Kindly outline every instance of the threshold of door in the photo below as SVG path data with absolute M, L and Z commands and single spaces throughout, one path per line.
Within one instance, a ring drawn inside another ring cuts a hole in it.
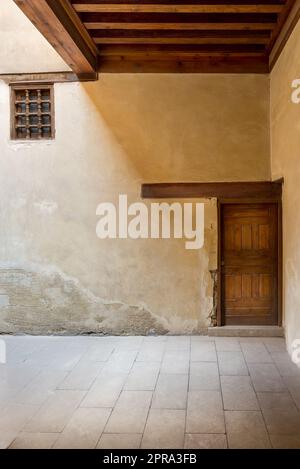
M 284 337 L 284 328 L 277 326 L 243 326 L 232 326 L 210 327 L 208 329 L 208 336 L 231 337 Z

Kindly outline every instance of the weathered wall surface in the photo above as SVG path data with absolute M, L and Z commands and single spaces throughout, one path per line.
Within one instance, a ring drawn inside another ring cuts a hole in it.
M 300 22 L 295 29 L 271 74 L 271 128 L 272 178 L 284 177 L 283 198 L 283 240 L 284 250 L 283 255 L 284 259 L 284 319 L 288 345 L 291 349 L 292 340 L 300 338 L 300 214 L 299 210 L 300 200 L 300 167 L 299 163 L 300 149 L 300 104 L 293 103 L 291 99 L 292 89 L 291 85 L 293 80 L 300 79 L 300 63 L 299 59 L 300 49 Z
M 202 331 L 210 322 L 213 304 L 213 284 L 210 270 L 216 269 L 217 243 L 217 212 L 215 200 L 205 200 L 205 242 L 203 250 L 187 251 L 184 246 L 185 240 L 99 240 L 96 236 L 96 206 L 102 202 L 117 202 L 119 193 L 127 194 L 130 202 L 140 201 L 141 182 L 266 180 L 270 178 L 269 129 L 269 80 L 267 76 L 247 75 L 104 75 L 95 83 L 55 84 L 56 137 L 54 141 L 21 143 L 9 140 L 9 87 L 0 80 L 0 332 L 53 333 L 189 333 Z M 0 8 L 0 73 L 29 73 L 69 70 L 60 58 L 11 0 L 2 0 Z
M 6 84 L 0 83 L 0 215 L 0 330 L 5 332 L 56 333 L 98 332 L 111 333 L 189 333 L 202 331 L 210 322 L 213 287 L 210 271 L 216 268 L 217 233 L 217 212 L 215 200 L 205 201 L 205 242 L 203 250 L 187 251 L 182 240 L 99 240 L 96 236 L 96 207 L 101 202 L 116 202 L 120 193 L 128 194 L 129 202 L 140 201 L 141 182 L 262 180 L 270 178 L 269 160 L 269 84 L 267 76 L 176 75 L 104 75 L 98 82 L 86 84 L 55 84 L 56 118 L 56 137 L 54 141 L 21 143 L 9 141 L 9 90 Z
M 1 0 L 0 5 L 0 74 L 9 73 L 9 74 L 16 73 L 52 72 L 71 71 L 68 67 L 56 52 L 43 37 L 12 0 Z

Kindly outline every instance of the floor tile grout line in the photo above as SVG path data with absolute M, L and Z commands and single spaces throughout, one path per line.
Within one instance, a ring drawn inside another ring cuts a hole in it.
M 264 416 L 260 402 L 258 398 L 256 389 L 255 389 L 253 381 L 251 376 L 250 369 L 246 360 L 245 358 L 245 360 L 246 364 L 250 378 L 252 386 L 253 386 L 256 398 L 259 405 L 260 411 L 261 416 L 264 424 L 268 439 L 271 448 L 273 447 L 271 441 L 270 435 L 268 429 L 267 423 Z
M 118 392 L 118 397 L 116 398 L 115 403 L 112 409 L 101 434 L 97 443 L 97 445 L 98 445 L 101 438 L 104 433 L 106 433 L 105 430 L 106 429 L 109 422 L 110 418 L 112 415 L 114 410 L 121 395 L 124 390 L 124 387 L 129 376 L 133 368 L 135 363 L 138 363 L 136 359 L 141 348 L 142 346 L 142 344 L 141 345 L 139 349 L 139 350 L 136 350 L 136 354 L 131 366 L 128 372 L 126 372 L 127 376 L 122 385 L 119 394 Z M 143 344 L 144 340 L 142 342 Z
M 166 350 L 165 341 L 164 343 L 163 348 L 163 352 L 162 354 L 160 362 L 159 360 L 160 365 L 159 368 L 155 382 L 154 389 L 153 389 L 151 398 L 148 410 L 147 415 L 143 429 L 142 436 L 140 442 L 139 448 L 140 450 L 143 442 L 145 431 L 152 406 L 154 396 L 159 378 L 159 377 L 161 374 L 161 367 L 163 360 L 164 354 Z
M 226 417 L 223 393 L 221 378 L 219 363 L 219 356 L 217 352 L 216 343 L 214 340 L 215 348 L 216 348 L 217 362 L 218 374 L 220 390 L 221 397 L 223 409 L 223 416 L 224 424 L 225 434 L 227 449 L 229 448 L 228 434 L 227 429 Z
M 190 337 L 189 348 L 189 361 L 188 374 L 187 393 L 186 402 L 185 415 L 184 432 L 183 439 L 183 443 L 182 447 L 185 448 L 186 437 L 187 433 L 187 426 L 188 406 L 188 402 L 190 390 L 190 386 L 191 370 L 191 363 L 192 342 Z

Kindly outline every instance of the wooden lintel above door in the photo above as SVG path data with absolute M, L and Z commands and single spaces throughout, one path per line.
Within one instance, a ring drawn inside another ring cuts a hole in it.
M 283 179 L 275 181 L 241 182 L 204 182 L 174 183 L 158 183 L 142 184 L 141 195 L 143 199 L 164 198 L 211 198 L 215 197 L 221 200 L 240 198 L 247 199 L 257 199 L 272 200 L 276 201 L 281 199 Z

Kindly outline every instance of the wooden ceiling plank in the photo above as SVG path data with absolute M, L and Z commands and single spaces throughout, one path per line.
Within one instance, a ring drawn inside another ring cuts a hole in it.
M 122 60 L 110 58 L 102 58 L 99 63 L 99 69 L 100 73 L 244 73 L 265 74 L 269 72 L 268 61 L 265 56 L 256 57 L 248 56 L 234 56 L 230 57 L 221 55 L 219 56 L 201 57 L 196 60 L 192 59 L 178 60 L 156 60 L 154 59 L 144 60 L 140 58 L 123 58 Z
M 89 30 L 102 30 L 113 29 L 136 30 L 208 30 L 206 29 L 215 30 L 273 30 L 277 23 L 227 23 L 223 22 L 217 23 L 150 23 L 133 23 L 121 22 L 117 23 L 107 22 L 92 22 L 94 23 L 85 22 L 84 25 Z
M 270 38 L 271 30 L 216 30 L 212 29 L 200 30 L 151 30 L 123 30 L 115 29 L 113 30 L 93 30 L 91 34 L 93 38 L 104 37 L 129 38 L 140 37 L 144 38 L 169 37 L 191 37 L 189 38 L 208 37 L 261 37 Z
M 146 57 L 152 55 L 167 55 L 165 56 L 174 55 L 179 57 L 181 53 L 183 57 L 189 54 L 193 56 L 195 55 L 226 54 L 238 53 L 239 54 L 249 53 L 262 54 L 265 49 L 263 45 L 259 44 L 203 44 L 195 45 L 197 44 L 185 45 L 175 44 L 170 45 L 156 44 L 145 45 L 139 44 L 133 45 L 111 45 L 108 44 L 99 46 L 99 49 L 101 57 L 108 56 L 118 56 L 141 55 Z
M 81 3 L 72 4 L 76 11 L 80 13 L 86 12 L 99 13 L 181 13 L 281 13 L 284 5 L 278 4 L 224 4 L 193 5 L 185 4 L 122 4 Z
M 137 37 L 125 38 L 124 37 L 118 38 L 101 37 L 99 38 L 95 38 L 94 40 L 96 44 L 164 44 L 230 44 L 268 44 L 270 38 L 260 37 L 213 37 L 191 38 L 187 37 L 169 38 L 164 37 L 146 38 Z
M 79 77 L 96 76 L 97 70 L 98 52 L 96 46 L 84 27 L 68 0 L 13 0 L 17 5 L 56 50 L 70 67 Z
M 132 4 L 134 5 L 138 3 L 143 4 L 174 5 L 178 5 L 187 4 L 191 5 L 222 4 L 222 5 L 229 4 L 249 4 L 255 5 L 259 4 L 263 5 L 272 4 L 284 4 L 286 0 L 262 0 L 258 1 L 254 0 L 186 0 L 188 1 L 182 0 L 71 0 L 72 5 L 81 4 L 100 4 L 104 5 L 117 4 Z

